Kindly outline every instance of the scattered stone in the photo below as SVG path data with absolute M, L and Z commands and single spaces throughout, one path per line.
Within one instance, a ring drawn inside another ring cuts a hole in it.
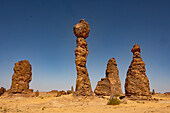
M 4 95 L 9 96 L 23 96 L 30 97 L 34 96 L 33 89 L 29 89 L 29 83 L 32 79 L 32 71 L 31 73 L 32 68 L 31 65 L 28 60 L 25 60 L 21 61 L 17 62 L 19 63 L 15 63 L 14 72 L 13 76 L 12 77 L 12 83 L 11 88 L 4 93 Z
M 71 90 L 67 90 L 67 94 L 71 94 L 73 92 Z
M 137 44 L 135 44 L 132 49 L 131 51 L 133 54 L 133 59 L 130 66 L 129 67 L 127 74 L 126 80 L 125 83 L 125 95 L 130 98 L 128 99 L 137 100 L 150 100 L 151 98 L 150 91 L 149 80 L 146 75 L 145 73 L 146 69 L 145 68 L 145 64 L 142 59 L 140 54 L 141 50 L 139 45 Z
M 155 98 L 154 99 L 155 101 L 159 101 L 159 99 Z
M 66 93 L 63 89 L 61 92 L 60 90 L 57 94 L 57 98 L 58 97 L 62 95 L 66 95 Z
M 0 97 L 5 91 L 6 93 L 6 89 L 3 87 L 1 87 L 0 90 Z
M 122 99 L 126 97 L 127 96 L 120 96 L 119 99 Z
M 120 95 L 122 94 L 121 85 L 120 79 L 119 76 L 119 71 L 117 67 L 117 64 L 115 58 L 111 58 L 108 62 L 107 65 L 106 74 L 106 78 L 102 78 L 101 81 L 99 81 L 94 92 L 95 92 L 96 95 L 109 96 L 114 95 L 112 96 Z
M 77 38 L 76 42 L 77 44 L 77 48 L 75 50 L 75 54 L 76 58 L 75 60 L 77 72 L 76 88 L 75 95 L 78 96 L 89 96 L 93 95 L 93 94 L 90 81 L 86 66 L 86 61 L 87 61 L 86 59 L 88 54 L 88 50 L 87 41 L 85 39 L 88 37 L 90 29 L 89 24 L 83 19 L 81 19 L 79 23 L 74 26 L 73 31 L 75 35 Z
M 38 89 L 35 93 L 35 96 L 38 97 L 39 96 L 39 92 Z

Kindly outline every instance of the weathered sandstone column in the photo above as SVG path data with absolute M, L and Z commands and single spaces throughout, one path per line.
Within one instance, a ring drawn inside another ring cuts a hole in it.
M 135 44 L 132 49 L 131 51 L 133 54 L 133 59 L 130 66 L 129 67 L 127 74 L 126 80 L 125 83 L 125 95 L 134 100 L 139 99 L 143 100 L 147 100 L 151 98 L 150 91 L 149 80 L 146 75 L 145 70 L 146 72 L 145 65 L 145 64 L 142 59 L 140 54 L 141 50 L 139 45 L 137 44 Z
M 111 58 L 108 62 L 107 65 L 106 74 L 106 78 L 102 78 L 101 81 L 99 81 L 94 92 L 95 92 L 96 95 L 109 96 L 120 95 L 122 94 L 121 85 L 120 79 L 119 76 L 119 71 L 117 67 L 117 64 L 115 58 Z
M 90 29 L 89 24 L 83 19 L 81 19 L 79 23 L 74 26 L 73 31 L 75 35 L 77 38 L 76 42 L 77 44 L 77 48 L 75 50 L 75 54 L 76 58 L 75 60 L 77 72 L 76 89 L 75 94 L 78 96 L 88 96 L 93 95 L 93 94 L 90 81 L 87 70 L 86 65 L 86 60 L 88 53 L 88 48 L 87 43 L 85 39 L 88 37 Z
M 9 96 L 16 96 L 14 95 L 20 96 L 24 96 L 28 97 L 30 96 L 34 96 L 33 89 L 29 89 L 29 83 L 32 79 L 32 71 L 31 73 L 32 68 L 30 63 L 28 62 L 30 61 L 24 60 L 22 61 L 17 62 L 19 63 L 15 63 L 14 72 L 13 76 L 12 77 L 12 83 L 11 88 L 4 93 L 4 95 Z M 18 94 L 20 95 L 17 95 Z

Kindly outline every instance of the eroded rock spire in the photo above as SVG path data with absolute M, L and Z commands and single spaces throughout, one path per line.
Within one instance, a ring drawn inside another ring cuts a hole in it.
M 132 99 L 138 99 L 147 100 L 151 98 L 150 93 L 149 79 L 147 77 L 145 72 L 146 70 L 145 68 L 145 64 L 142 59 L 140 54 L 141 50 L 139 45 L 137 44 L 135 44 L 132 49 L 131 51 L 133 54 L 133 59 L 131 63 L 127 72 L 127 76 L 125 82 L 125 95 Z
M 90 29 L 89 24 L 83 19 L 81 19 L 78 24 L 75 25 L 73 29 L 73 31 L 75 35 L 77 38 L 76 42 L 77 44 L 77 48 L 75 50 L 75 54 L 76 58 L 75 61 L 76 65 L 77 73 L 76 88 L 75 93 L 77 96 L 88 96 L 93 95 L 93 94 L 90 81 L 88 73 L 86 66 L 87 57 L 88 53 L 88 49 L 87 42 L 85 39 L 88 37 Z

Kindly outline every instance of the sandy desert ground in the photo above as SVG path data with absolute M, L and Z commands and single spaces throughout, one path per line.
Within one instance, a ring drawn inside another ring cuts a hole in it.
M 0 112 L 7 113 L 17 113 L 15 112 L 22 113 L 170 113 L 170 95 L 166 96 L 163 94 L 158 94 L 152 97 L 154 98 L 161 99 L 158 101 L 131 101 L 126 99 L 119 105 L 114 105 L 116 106 L 111 105 L 107 105 L 108 100 L 107 97 L 103 98 L 95 97 L 97 96 L 91 97 L 74 97 L 72 94 L 68 95 L 63 95 L 60 97 L 56 97 L 56 95 L 55 94 L 51 94 L 43 93 L 42 91 L 38 97 L 26 98 L 22 97 L 8 98 L 4 98 L 0 97 Z

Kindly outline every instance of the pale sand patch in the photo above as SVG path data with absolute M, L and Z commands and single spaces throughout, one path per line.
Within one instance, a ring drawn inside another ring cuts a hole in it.
M 126 104 L 122 103 L 119 105 L 114 106 L 110 105 L 107 105 L 108 100 L 106 98 L 90 97 L 88 98 L 74 97 L 70 94 L 71 95 L 66 95 L 59 97 L 54 97 L 57 95 L 53 94 L 40 93 L 40 97 L 26 98 L 21 97 L 11 98 L 4 98 L 0 97 L 0 112 L 13 113 L 17 112 L 24 113 L 170 113 L 170 96 L 158 95 L 156 95 L 152 98 L 156 98 L 163 99 L 160 101 L 132 101 L 128 100 Z

